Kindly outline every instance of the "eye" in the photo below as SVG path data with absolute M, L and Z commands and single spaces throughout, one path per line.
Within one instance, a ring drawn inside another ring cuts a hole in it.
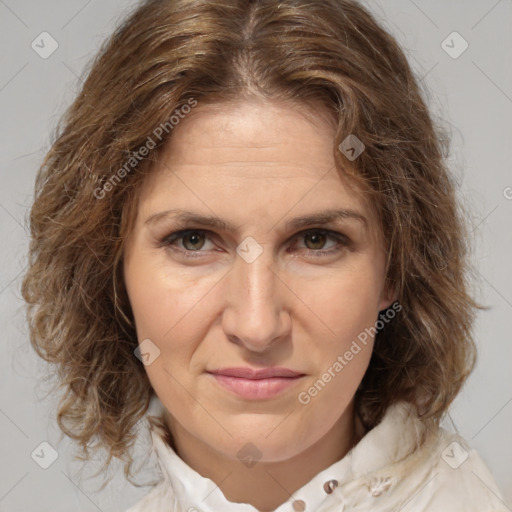
M 350 245 L 348 238 L 343 234 L 328 230 L 314 229 L 302 232 L 297 235 L 297 236 L 305 241 L 306 248 L 307 248 L 306 252 L 313 257 L 319 257 L 331 255 L 339 252 L 344 248 Z M 329 249 L 324 249 L 327 240 L 332 239 L 336 242 Z
M 328 256 L 339 252 L 350 245 L 350 240 L 343 234 L 328 230 L 316 229 L 312 229 L 298 233 L 292 238 L 305 240 L 305 251 L 307 256 L 316 257 Z M 191 258 L 201 258 L 208 249 L 203 250 L 208 240 L 212 243 L 209 234 L 215 235 L 206 230 L 187 229 L 174 232 L 165 237 L 162 241 L 161 245 L 172 249 L 178 251 L 186 257 Z M 324 249 L 326 243 L 329 239 L 336 242 L 327 249 Z M 215 245 L 213 245 L 210 250 L 214 249 Z
M 164 239 L 163 244 L 169 246 L 175 246 L 175 241 L 181 240 L 183 248 L 179 247 L 177 248 L 184 252 L 205 252 L 201 250 L 205 244 L 206 235 L 207 231 L 199 230 L 182 230 L 172 233 Z M 201 255 L 186 254 L 187 257 L 197 257 Z

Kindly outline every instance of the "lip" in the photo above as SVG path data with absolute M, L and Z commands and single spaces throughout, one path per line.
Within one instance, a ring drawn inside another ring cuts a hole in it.
M 222 368 L 217 370 L 213 370 L 209 372 L 218 375 L 255 380 L 280 377 L 287 378 L 293 378 L 304 375 L 300 373 L 287 368 L 279 367 L 270 367 L 258 370 L 247 367 L 231 367 L 229 368 Z
M 212 375 L 220 386 L 236 395 L 248 400 L 265 400 L 276 396 L 282 393 L 298 382 L 305 375 L 287 368 L 274 367 L 257 370 L 247 367 L 238 367 L 236 368 L 224 368 L 217 370 L 207 372 Z

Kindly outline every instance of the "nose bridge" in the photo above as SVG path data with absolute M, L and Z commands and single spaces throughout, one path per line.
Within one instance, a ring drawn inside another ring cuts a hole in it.
M 273 304 L 276 299 L 275 295 L 276 277 L 271 253 L 269 248 L 265 248 L 261 254 L 254 261 L 250 262 L 244 260 L 240 257 L 237 262 L 237 271 L 236 273 L 247 301 L 254 307 L 260 305 L 265 305 L 271 309 L 275 307 Z
M 252 350 L 261 351 L 278 338 L 284 335 L 286 327 L 283 317 L 283 295 L 281 291 L 280 281 L 276 274 L 272 251 L 267 247 L 261 246 L 263 250 L 254 260 L 241 256 L 237 258 L 229 280 L 228 303 L 228 310 L 224 312 L 224 327 L 228 336 L 244 344 Z

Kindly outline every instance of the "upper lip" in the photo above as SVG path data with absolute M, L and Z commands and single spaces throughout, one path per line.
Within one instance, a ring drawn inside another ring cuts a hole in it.
M 232 367 L 230 368 L 224 368 L 209 371 L 209 373 L 226 376 L 256 380 L 261 379 L 280 377 L 285 378 L 293 378 L 305 375 L 287 368 L 277 367 L 271 367 L 257 370 L 247 367 Z

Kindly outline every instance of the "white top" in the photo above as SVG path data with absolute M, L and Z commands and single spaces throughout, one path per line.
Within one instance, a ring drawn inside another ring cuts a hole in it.
M 506 505 L 489 470 L 476 451 L 457 435 L 442 429 L 422 442 L 424 427 L 409 404 L 402 402 L 389 408 L 380 424 L 371 430 L 340 460 L 319 473 L 305 485 L 294 493 L 290 499 L 276 508 L 274 512 L 341 512 L 345 511 L 416 512 L 511 512 L 512 508 Z M 214 482 L 202 476 L 185 463 L 165 441 L 163 431 L 150 423 L 152 444 L 162 473 L 162 479 L 147 496 L 126 512 L 259 512 L 253 505 L 229 502 Z

